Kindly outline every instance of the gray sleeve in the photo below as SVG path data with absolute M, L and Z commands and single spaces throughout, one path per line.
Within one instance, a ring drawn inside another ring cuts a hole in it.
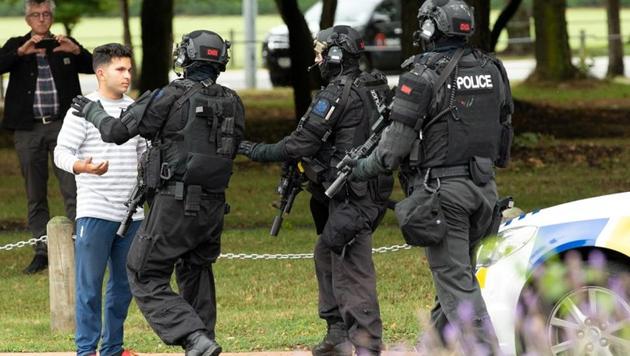
M 392 122 L 392 124 L 387 128 L 385 130 L 377 148 L 374 150 L 373 155 L 377 157 L 382 166 L 391 171 L 397 169 L 403 159 L 409 156 L 414 140 L 418 137 L 418 133 L 412 128 L 399 122 Z
M 373 177 L 382 173 L 388 173 L 398 168 L 401 162 L 409 155 L 414 141 L 418 134 L 414 129 L 400 122 L 392 122 L 384 131 L 381 139 L 375 150 L 366 159 L 358 161 L 355 173 L 358 178 L 366 178 Z

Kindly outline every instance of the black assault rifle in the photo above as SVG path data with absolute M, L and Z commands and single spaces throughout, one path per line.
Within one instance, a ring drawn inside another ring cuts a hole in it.
M 350 150 L 336 166 L 337 171 L 338 169 L 337 177 L 325 192 L 326 196 L 330 198 L 336 195 L 346 182 L 352 171 L 351 163 L 359 159 L 367 157 L 377 145 L 385 128 L 390 124 L 389 116 L 393 103 L 388 106 L 380 105 L 378 108 L 379 117 L 370 129 L 372 133 L 366 141 L 366 142 L 361 145 Z
M 284 167 L 280 182 L 276 191 L 281 195 L 280 205 L 278 206 L 279 212 L 274 218 L 270 232 L 270 236 L 277 236 L 281 227 L 285 214 L 289 214 L 291 210 L 296 197 L 303 189 L 302 185 L 304 181 L 303 173 L 297 162 L 290 162 Z
M 145 200 L 145 186 L 139 182 L 137 182 L 128 199 L 124 204 L 127 207 L 126 216 L 121 223 L 116 233 L 116 235 L 120 237 L 124 237 L 127 232 L 132 221 L 132 218 L 138 207 L 143 205 Z

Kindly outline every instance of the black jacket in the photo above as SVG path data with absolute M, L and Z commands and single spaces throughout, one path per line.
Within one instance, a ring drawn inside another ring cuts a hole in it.
M 4 119 L 1 127 L 12 130 L 31 130 L 34 123 L 33 114 L 33 103 L 38 71 L 36 58 L 35 54 L 19 57 L 16 50 L 31 38 L 31 33 L 24 36 L 10 38 L 0 50 L 0 74 L 10 72 L 10 76 L 5 98 Z M 79 55 L 75 55 L 65 52 L 56 52 L 49 54 L 49 63 L 59 98 L 59 115 L 63 117 L 70 106 L 72 99 L 77 95 L 81 94 L 78 73 L 93 73 L 92 64 L 92 56 L 89 52 L 79 45 L 81 51 Z M 76 40 L 69 38 L 77 44 Z

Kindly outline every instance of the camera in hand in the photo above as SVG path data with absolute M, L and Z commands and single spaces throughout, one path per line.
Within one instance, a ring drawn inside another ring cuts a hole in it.
M 35 44 L 35 48 L 43 48 L 47 50 L 51 50 L 60 45 L 58 41 L 54 38 L 44 38 L 37 43 Z

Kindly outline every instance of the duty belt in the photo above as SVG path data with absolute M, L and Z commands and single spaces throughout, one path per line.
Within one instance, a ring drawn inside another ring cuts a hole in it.
M 459 165 L 457 166 L 440 167 L 428 168 L 422 168 L 420 171 L 423 177 L 425 175 L 428 169 L 430 169 L 429 179 L 440 179 L 458 177 L 470 177 L 470 170 L 468 165 Z
M 159 188 L 160 194 L 174 196 L 177 200 L 182 200 L 186 195 L 187 186 L 182 182 L 171 182 L 166 184 Z M 218 198 L 220 199 L 225 197 L 225 193 L 209 193 L 201 191 L 199 195 L 201 199 L 207 199 Z

